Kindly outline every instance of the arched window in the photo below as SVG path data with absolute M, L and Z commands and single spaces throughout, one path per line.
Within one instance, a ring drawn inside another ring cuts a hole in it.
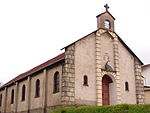
M 14 102 L 14 89 L 12 89 L 11 94 L 11 104 L 15 103 Z
M 125 82 L 125 90 L 128 91 L 129 91 L 129 86 L 128 82 Z
M 41 80 L 37 79 L 35 85 L 35 97 L 39 97 L 40 95 L 40 81 Z
M 53 92 L 55 93 L 59 92 L 59 72 L 57 72 L 59 71 L 55 72 L 54 77 L 54 85 Z
M 110 22 L 109 20 L 105 20 L 104 23 L 104 27 L 108 29 L 112 28 L 111 27 Z
M 84 75 L 83 80 L 83 84 L 84 86 L 88 86 L 88 79 L 87 75 Z
M 0 94 L 0 107 L 2 104 L 2 94 Z
M 22 101 L 26 100 L 25 99 L 25 85 L 23 85 L 22 88 Z

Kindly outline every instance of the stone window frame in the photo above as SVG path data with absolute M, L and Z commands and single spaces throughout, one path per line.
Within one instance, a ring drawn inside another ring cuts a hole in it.
M 25 101 L 26 88 L 26 86 L 24 84 L 22 87 L 22 96 L 21 101 Z
M 129 84 L 126 80 L 125 85 L 125 91 L 129 91 Z
M 88 77 L 89 76 L 85 75 L 83 77 L 83 86 L 88 86 Z
M 59 91 L 59 83 L 60 75 L 58 71 L 57 70 L 54 74 L 53 85 L 53 93 L 58 93 Z
M 14 93 L 14 89 L 12 89 L 11 92 L 11 104 L 14 104 L 14 95 L 15 97 Z
M 38 78 L 35 83 L 35 98 L 36 98 L 40 97 L 40 80 Z
M 2 106 L 2 94 L 0 94 L 0 106 Z

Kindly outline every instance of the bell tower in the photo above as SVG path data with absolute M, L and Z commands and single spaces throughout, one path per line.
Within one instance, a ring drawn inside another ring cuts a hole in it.
M 110 14 L 108 10 L 109 8 L 108 4 L 104 5 L 104 6 L 106 10 L 105 12 L 100 14 L 97 16 L 96 15 L 97 19 L 97 29 L 101 29 L 100 28 L 112 31 L 114 31 L 114 22 L 115 18 Z

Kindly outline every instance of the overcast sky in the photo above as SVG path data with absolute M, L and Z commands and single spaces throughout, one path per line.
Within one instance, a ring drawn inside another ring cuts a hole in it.
M 142 61 L 146 64 L 150 63 L 150 43 L 149 45 L 150 37 L 150 0 L 0 0 L 0 63 L 0 81 L 4 83 L 8 82 L 11 79 L 22 73 L 27 71 L 32 68 L 38 65 L 63 52 L 60 49 L 67 45 L 88 34 L 92 32 L 97 29 L 96 16 L 101 13 L 105 11 L 104 6 L 107 2 L 110 7 L 109 12 L 116 18 L 115 25 L 115 31 Z

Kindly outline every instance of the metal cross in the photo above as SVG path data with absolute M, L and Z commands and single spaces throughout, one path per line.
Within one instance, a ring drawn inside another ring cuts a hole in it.
M 108 4 L 105 4 L 104 7 L 106 8 L 106 12 L 108 12 L 109 7 Z

